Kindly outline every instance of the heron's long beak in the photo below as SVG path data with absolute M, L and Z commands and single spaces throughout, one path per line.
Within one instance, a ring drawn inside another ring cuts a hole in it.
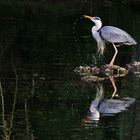
M 92 17 L 87 15 L 83 15 L 85 19 L 86 18 L 91 20 Z

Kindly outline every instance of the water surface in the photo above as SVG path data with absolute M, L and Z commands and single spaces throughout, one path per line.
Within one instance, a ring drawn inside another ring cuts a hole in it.
M 73 70 L 80 65 L 95 65 L 108 63 L 113 53 L 113 48 L 107 47 L 105 56 L 101 58 L 96 55 L 96 43 L 92 38 L 90 31 L 92 23 L 82 18 L 82 14 L 101 16 L 104 25 L 112 25 L 117 26 L 125 30 L 133 36 L 139 44 L 140 32 L 140 25 L 139 11 L 137 7 L 139 3 L 107 1 L 103 2 L 97 1 L 96 2 L 83 0 L 83 1 L 37 1 L 11 1 L 1 1 L 0 4 L 0 94 L 1 98 L 0 111 L 0 139 L 12 139 L 16 140 L 23 139 L 57 140 L 62 139 L 81 139 L 88 140 L 93 139 L 97 140 L 108 139 L 118 140 L 139 139 L 140 121 L 139 111 L 140 101 L 140 80 L 139 75 L 130 74 L 124 77 L 119 78 L 115 78 L 118 93 L 120 97 L 126 97 L 135 98 L 135 103 L 125 111 L 110 116 L 101 114 L 99 120 L 95 122 L 87 119 L 89 112 L 91 102 L 95 99 L 97 82 L 90 83 L 81 80 L 79 75 L 75 74 Z M 119 54 L 116 60 L 116 64 L 123 66 L 135 60 L 139 61 L 140 55 L 139 45 L 135 47 L 124 46 L 119 49 Z M 109 79 L 102 82 L 104 90 L 104 96 L 109 97 L 113 92 L 113 87 Z

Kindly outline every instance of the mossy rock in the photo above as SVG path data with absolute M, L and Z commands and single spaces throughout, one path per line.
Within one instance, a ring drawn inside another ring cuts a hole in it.
M 124 76 L 128 74 L 128 70 L 127 70 L 123 67 L 121 67 L 117 65 L 115 65 L 110 67 L 107 65 L 103 65 L 105 66 L 98 67 L 94 66 L 96 67 L 88 66 L 80 66 L 74 70 L 76 73 L 82 76 L 94 76 L 105 77 L 109 75 L 112 75 L 116 77 L 123 76 Z

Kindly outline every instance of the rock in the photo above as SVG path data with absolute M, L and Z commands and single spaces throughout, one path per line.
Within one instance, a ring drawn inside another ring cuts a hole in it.
M 131 73 L 133 74 L 140 75 L 140 62 L 138 61 L 134 61 L 134 62 L 126 65 L 126 69 Z
M 124 75 L 128 74 L 128 70 L 127 70 L 124 68 L 117 65 L 115 65 L 111 67 L 108 66 L 110 65 L 103 65 L 105 66 L 98 67 L 94 66 L 96 67 L 88 66 L 81 66 L 77 67 L 74 71 L 78 74 L 82 76 L 88 76 L 88 80 L 90 76 L 92 80 L 93 79 L 97 79 L 95 78 L 99 79 L 97 77 L 105 77 L 109 75 L 112 75 L 117 77 L 120 76 L 126 76 Z M 92 76 L 96 76 L 96 77 L 92 77 Z M 87 77 L 86 78 L 87 80 Z

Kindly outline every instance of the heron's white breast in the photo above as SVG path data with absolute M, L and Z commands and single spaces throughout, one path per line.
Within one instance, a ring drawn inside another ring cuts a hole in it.
M 104 41 L 100 36 L 99 32 L 97 31 L 97 27 L 95 26 L 93 27 L 92 28 L 92 34 L 95 39 L 96 40 L 98 49 L 97 52 L 102 55 L 104 54 L 105 46 L 105 42 Z
M 93 37 L 97 42 L 98 43 L 103 41 L 101 37 L 100 36 L 99 32 L 95 31 L 93 27 L 92 30 L 92 35 Z

